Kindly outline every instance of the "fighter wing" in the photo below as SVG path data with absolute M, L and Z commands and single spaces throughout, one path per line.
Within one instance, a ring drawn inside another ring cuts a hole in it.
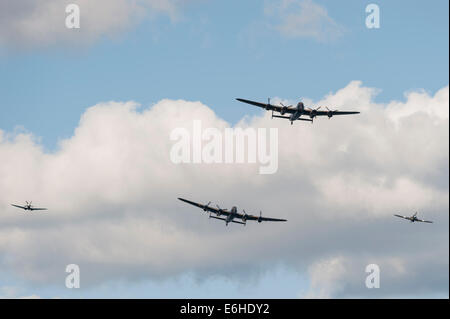
M 29 209 L 31 210 L 47 210 L 47 208 L 36 208 L 32 207 L 32 208 Z
M 266 103 L 262 103 L 248 100 L 239 98 L 235 99 L 241 102 L 253 105 L 258 107 L 263 108 L 267 110 L 272 110 L 278 112 L 280 112 L 282 108 L 281 106 L 274 105 Z M 285 110 L 289 113 L 289 109 Z
M 12 206 L 23 209 L 25 209 L 27 208 L 19 205 L 11 204 Z
M 410 219 L 408 217 L 400 215 L 394 214 L 394 216 L 399 217 L 405 219 Z
M 430 221 L 418 219 L 415 221 L 429 223 L 433 223 L 433 221 Z
M 200 208 L 204 210 L 204 211 L 208 211 L 216 214 L 219 213 L 219 209 L 214 208 L 207 205 L 200 204 L 192 201 L 187 200 L 182 198 L 177 198 L 180 200 L 187 203 Z M 228 212 L 224 210 L 220 210 L 220 214 L 222 215 L 226 215 L 230 214 Z

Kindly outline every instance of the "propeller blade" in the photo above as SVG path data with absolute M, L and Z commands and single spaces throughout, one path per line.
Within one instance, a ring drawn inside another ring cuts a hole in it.
M 211 203 L 211 201 L 209 201 L 205 206 L 203 209 L 206 213 L 207 212 L 207 208 Z
M 287 106 L 285 105 L 281 102 L 280 101 L 280 105 L 283 107 L 288 108 L 293 106 L 291 105 Z

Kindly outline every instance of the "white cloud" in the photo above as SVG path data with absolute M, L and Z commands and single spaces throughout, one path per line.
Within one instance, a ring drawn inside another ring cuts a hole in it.
M 376 90 L 362 86 L 360 82 L 353 82 L 316 103 L 341 110 L 354 109 L 362 111 L 360 115 L 316 119 L 313 125 L 297 122 L 292 126 L 281 120 L 271 120 L 268 112 L 237 124 L 242 127 L 279 127 L 279 169 L 275 175 L 258 175 L 258 164 L 191 164 L 175 165 L 170 160 L 170 132 L 177 127 L 191 128 L 193 120 L 201 119 L 203 127 L 227 128 L 229 124 L 217 117 L 210 108 L 199 102 L 164 100 L 147 109 L 142 109 L 134 102 L 104 102 L 89 108 L 83 115 L 72 137 L 62 141 L 57 152 L 46 153 L 32 135 L 24 133 L 13 135 L 0 131 L 0 267 L 24 280 L 44 284 L 64 284 L 65 266 L 72 263 L 80 265 L 82 285 L 94 285 L 100 282 L 125 279 L 134 280 L 169 278 L 189 271 L 200 276 L 219 275 L 245 280 L 249 273 L 281 263 L 300 272 L 310 271 L 312 283 L 310 296 L 361 296 L 371 293 L 364 286 L 364 267 L 369 263 L 381 264 L 383 275 L 381 295 L 400 294 L 416 289 L 421 292 L 448 292 L 448 85 L 432 96 L 424 92 L 409 93 L 406 101 L 380 104 L 373 101 Z M 209 220 L 203 212 L 176 200 L 180 196 L 203 202 L 213 201 L 223 207 L 234 205 L 256 214 L 261 209 L 265 215 L 288 218 L 288 223 L 236 225 L 225 227 L 221 222 Z M 395 213 L 409 214 L 416 210 L 424 217 L 437 221 L 430 225 L 404 223 L 391 216 Z M 33 200 L 36 205 L 48 206 L 50 211 L 40 214 L 29 214 L 11 207 L 9 203 Z M 326 282 L 319 280 L 317 269 L 329 269 Z M 398 265 L 407 265 L 408 275 L 399 275 Z
M 340 286 L 339 280 L 345 273 L 345 259 L 341 257 L 336 257 L 323 261 L 319 261 L 315 263 L 309 267 L 309 273 L 311 282 L 311 286 L 310 291 L 303 297 L 308 298 L 329 298 L 344 288 Z
M 418 276 L 421 276 L 423 280 L 434 280 L 435 276 L 424 273 L 427 267 L 425 263 L 416 261 L 413 254 L 407 254 L 403 256 L 391 256 L 387 254 L 383 256 L 378 256 L 376 259 L 362 255 L 356 256 L 351 254 L 344 256 L 334 256 L 328 257 L 313 263 L 308 269 L 311 283 L 308 291 L 299 297 L 306 298 L 332 298 L 337 296 L 345 297 L 358 298 L 362 295 L 361 291 L 365 291 L 364 296 L 374 298 L 383 297 L 387 298 L 398 297 L 409 297 L 420 296 L 422 287 L 413 287 Z M 371 264 L 374 259 L 379 269 L 379 274 L 380 284 L 379 288 L 367 288 L 365 282 L 370 273 L 365 271 L 367 265 Z M 444 294 L 445 290 L 440 293 Z M 411 288 L 408 292 L 408 287 Z
M 81 24 L 79 29 L 67 29 L 65 25 L 66 14 L 65 9 L 68 3 L 60 0 L 23 0 L 19 1 L 0 1 L 0 45 L 8 47 L 40 47 L 57 44 L 69 44 L 90 43 L 105 35 L 111 36 L 128 28 L 144 18 L 160 15 L 168 16 L 172 20 L 178 16 L 177 0 L 75 0 L 70 2 L 78 5 L 80 9 Z
M 264 11 L 266 15 L 272 19 L 279 20 L 273 27 L 281 34 L 287 37 L 296 38 L 304 37 L 311 38 L 322 42 L 331 41 L 336 39 L 343 35 L 345 28 L 333 20 L 328 14 L 327 10 L 322 6 L 313 2 L 312 0 L 282 0 L 274 2 L 270 2 L 265 5 Z

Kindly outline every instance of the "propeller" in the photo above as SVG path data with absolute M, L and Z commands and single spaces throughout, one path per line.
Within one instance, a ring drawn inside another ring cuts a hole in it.
M 245 223 L 248 217 L 247 213 L 246 213 L 244 209 L 243 212 L 244 213 L 242 217 L 242 221 Z
M 206 213 L 207 212 L 207 208 L 211 203 L 211 201 L 209 201 L 208 204 L 207 203 L 203 209 Z
M 313 121 L 314 118 L 315 116 L 316 118 L 317 112 L 321 107 L 320 106 L 314 109 L 308 108 L 310 111 L 310 117 Z M 312 121 L 311 121 L 312 124 L 314 122 Z
M 337 112 L 339 110 L 330 110 L 327 106 L 326 108 L 328 112 L 327 116 L 329 117 L 327 118 L 331 118 L 333 116 L 333 112 Z
M 290 107 L 292 107 L 292 105 L 287 106 L 280 102 L 280 104 L 282 107 L 281 111 L 280 112 L 281 115 L 284 115 L 285 114 L 287 109 Z
M 222 209 L 218 206 L 220 205 L 216 205 L 217 209 L 218 207 L 218 212 L 215 214 L 218 216 L 220 216 Z
M 308 108 L 311 112 L 311 113 L 315 113 L 322 107 L 320 106 L 314 109 Z
M 262 221 L 262 211 L 260 211 L 260 215 L 257 221 L 259 222 L 257 223 L 261 223 Z

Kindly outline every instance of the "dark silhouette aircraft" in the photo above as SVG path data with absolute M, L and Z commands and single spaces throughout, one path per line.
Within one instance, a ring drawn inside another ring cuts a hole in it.
M 256 216 L 247 214 L 244 209 L 243 214 L 237 212 L 237 207 L 233 206 L 230 211 L 226 209 L 222 209 L 217 205 L 217 209 L 209 206 L 210 202 L 208 204 L 204 205 L 181 198 L 177 198 L 180 200 L 189 204 L 196 206 L 200 208 L 204 211 L 209 213 L 209 217 L 225 221 L 226 226 L 231 222 L 240 224 L 245 225 L 247 220 L 254 220 L 260 223 L 264 221 L 274 221 L 284 222 L 288 220 L 284 219 L 278 219 L 274 218 L 262 217 L 262 213 L 260 211 L 260 217 Z M 234 220 L 235 218 L 242 220 L 240 221 Z M 217 216 L 212 216 L 213 213 Z M 218 216 L 224 216 L 223 218 Z
M 268 99 L 268 103 L 262 103 L 239 98 L 237 98 L 238 101 L 249 104 L 254 105 L 266 109 L 267 111 L 272 110 L 272 118 L 281 118 L 288 119 L 292 125 L 294 121 L 298 120 L 309 121 L 312 123 L 316 116 L 326 116 L 330 118 L 336 115 L 341 115 L 358 114 L 361 112 L 353 111 L 345 111 L 331 110 L 326 107 L 327 110 L 320 110 L 320 106 L 314 109 L 309 108 L 304 106 L 304 102 L 299 102 L 295 107 L 291 105 L 286 106 L 281 103 L 280 102 L 280 106 L 270 104 L 270 99 Z M 301 118 L 302 115 L 308 116 L 310 118 Z M 279 112 L 281 115 L 274 115 L 274 112 Z M 291 115 L 287 116 L 284 116 L 286 113 Z
M 13 204 L 11 204 L 12 206 L 26 210 L 34 211 L 35 210 L 47 210 L 47 208 L 36 208 L 31 205 L 32 204 L 31 200 L 28 204 L 28 201 L 26 201 L 24 206 L 17 205 Z
M 405 216 L 394 214 L 394 216 L 402 218 L 408 220 L 410 220 L 410 222 L 418 222 L 433 223 L 432 221 L 422 220 L 417 218 L 416 215 L 417 217 L 417 211 L 416 213 L 409 217 L 407 216 Z

